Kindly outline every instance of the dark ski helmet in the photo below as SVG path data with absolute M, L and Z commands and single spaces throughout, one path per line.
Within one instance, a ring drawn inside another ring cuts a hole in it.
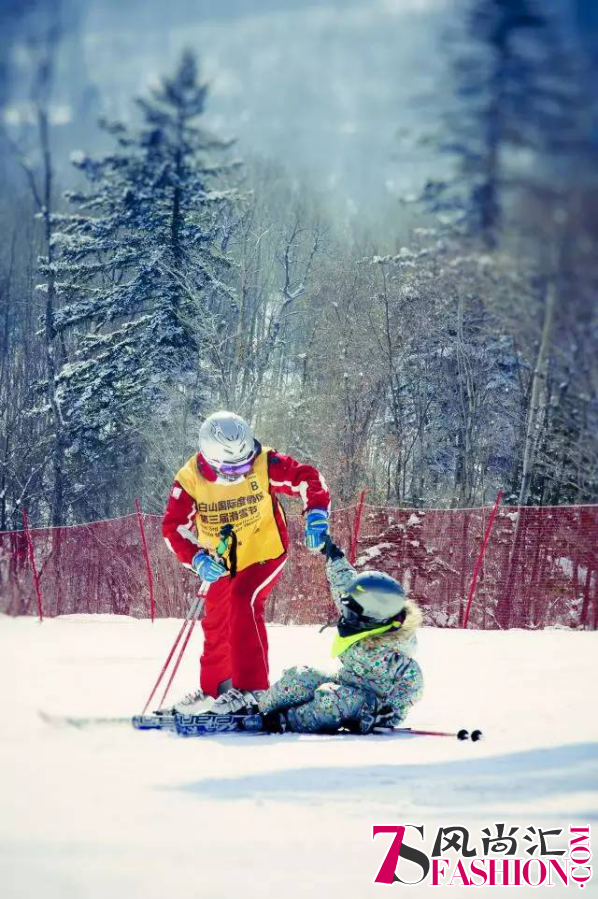
M 352 630 L 366 630 L 385 625 L 398 618 L 405 609 L 406 597 L 403 589 L 399 582 L 385 573 L 374 571 L 363 571 L 351 583 L 346 593 L 340 600 L 342 621 Z

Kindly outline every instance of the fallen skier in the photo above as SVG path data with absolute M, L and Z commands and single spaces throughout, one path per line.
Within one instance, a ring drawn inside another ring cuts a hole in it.
M 357 572 L 329 539 L 323 550 L 327 557 L 326 569 L 333 599 L 340 613 L 332 655 L 340 659 L 341 669 L 337 674 L 329 674 L 306 666 L 287 669 L 279 680 L 256 698 L 256 704 L 241 711 L 262 713 L 267 730 L 318 733 L 334 733 L 343 729 L 365 734 L 377 727 L 391 727 L 402 723 L 411 707 L 421 696 L 423 688 L 422 671 L 413 656 L 416 645 L 416 631 L 421 622 L 421 612 L 414 602 L 406 598 L 402 587 L 394 578 L 376 571 Z

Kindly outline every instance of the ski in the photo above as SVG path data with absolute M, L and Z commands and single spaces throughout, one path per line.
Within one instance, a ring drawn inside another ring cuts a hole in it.
M 266 733 L 263 726 L 263 717 L 259 714 L 218 714 L 207 713 L 196 715 L 184 715 L 176 714 L 175 719 L 175 727 L 178 734 L 184 736 L 199 736 L 212 734 L 231 733 L 239 732 Z
M 57 715 L 50 714 L 43 711 L 38 711 L 39 716 L 44 723 L 57 727 L 72 727 L 80 729 L 102 725 L 122 725 L 133 726 L 140 730 L 175 730 L 174 715 L 146 715 L 115 717 L 89 716 Z
M 173 714 L 149 714 L 151 715 L 140 714 L 126 720 L 137 730 L 161 730 L 176 731 L 175 722 L 176 716 Z
M 115 725 L 130 724 L 130 717 L 100 717 L 86 716 L 58 715 L 50 714 L 40 710 L 38 714 L 42 721 L 47 724 L 58 727 L 63 726 L 69 726 L 79 728 L 83 728 L 94 725 Z
M 39 711 L 39 716 L 45 723 L 55 726 L 68 726 L 81 729 L 98 725 L 131 725 L 137 730 L 161 730 L 170 731 L 186 737 L 205 736 L 212 734 L 239 733 L 265 734 L 270 732 L 263 728 L 263 717 L 259 714 L 219 714 L 205 713 L 197 715 L 165 714 L 136 715 L 131 717 L 61 716 Z M 470 730 L 462 729 L 456 732 L 447 732 L 405 727 L 396 727 L 382 730 L 378 732 L 374 731 L 374 735 L 403 736 L 425 736 L 455 738 L 461 741 L 470 740 L 475 743 L 483 738 L 481 729 Z M 341 731 L 339 735 L 346 733 Z

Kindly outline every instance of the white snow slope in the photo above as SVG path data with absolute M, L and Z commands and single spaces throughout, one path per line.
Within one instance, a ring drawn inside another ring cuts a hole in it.
M 409 725 L 446 729 L 483 727 L 487 739 L 477 744 L 427 737 L 279 736 L 239 735 L 186 739 L 163 733 L 140 733 L 122 725 L 77 729 L 44 724 L 37 709 L 58 714 L 127 715 L 139 711 L 181 623 L 175 620 L 151 622 L 108 616 L 71 616 L 43 622 L 0 617 L 0 671 L 5 706 L 0 725 L 0 893 L 3 898 L 118 899 L 229 899 L 331 897 L 368 899 L 391 889 L 373 883 L 391 838 L 372 839 L 372 824 L 425 824 L 428 850 L 439 825 L 468 825 L 479 843 L 481 828 L 497 822 L 526 826 L 565 827 L 595 822 L 598 728 L 594 705 L 598 634 L 555 630 L 540 632 L 486 632 L 422 629 L 419 656 L 426 679 L 426 696 L 410 717 Z M 273 676 L 295 662 L 329 666 L 330 630 L 320 635 L 314 627 L 270 627 Z M 175 696 L 196 685 L 201 636 L 193 639 L 175 685 Z M 420 868 L 401 858 L 402 878 L 417 879 Z M 457 881 L 448 895 L 461 896 L 465 888 Z M 596 895 L 595 877 L 582 894 Z M 549 895 L 562 895 L 565 888 L 555 885 Z M 393 883 L 393 892 L 409 889 Z

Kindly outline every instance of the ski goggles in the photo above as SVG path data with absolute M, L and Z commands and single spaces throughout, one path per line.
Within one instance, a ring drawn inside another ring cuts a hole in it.
M 225 463 L 220 463 L 217 468 L 218 472 L 225 475 L 231 476 L 235 475 L 240 476 L 249 473 L 253 467 L 255 461 L 255 457 L 253 454 L 250 459 L 233 464 Z
M 396 621 L 397 616 L 392 616 L 386 619 L 375 618 L 364 614 L 363 606 L 350 594 L 345 594 L 339 600 L 341 608 L 341 616 L 344 622 L 353 627 L 363 627 L 367 628 L 384 626 L 393 623 L 396 627 L 400 627 L 400 623 Z
M 364 608 L 350 594 L 346 594 L 341 597 L 339 601 L 341 608 L 341 615 L 344 621 L 354 626 L 360 624 L 367 624 L 371 623 L 371 619 L 363 615 Z

